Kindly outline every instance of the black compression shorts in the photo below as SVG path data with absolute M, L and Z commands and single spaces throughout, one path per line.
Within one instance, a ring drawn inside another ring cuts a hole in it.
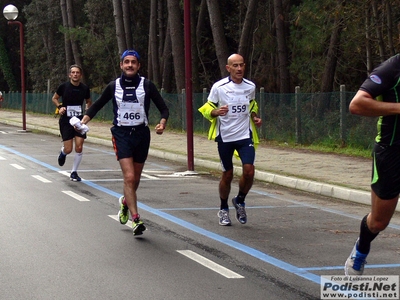
M 376 193 L 378 197 L 384 200 L 389 200 L 398 197 L 400 190 L 400 146 L 384 146 L 376 143 L 373 150 L 372 154 L 373 158 L 372 175 L 371 186 L 372 190 Z

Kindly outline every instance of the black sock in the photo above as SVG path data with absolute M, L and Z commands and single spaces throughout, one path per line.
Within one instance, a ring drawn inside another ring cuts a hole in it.
M 239 191 L 237 197 L 236 197 L 237 199 L 237 203 L 243 204 L 245 200 L 245 198 L 247 194 L 244 193 Z
M 369 229 L 367 225 L 367 219 L 368 215 L 367 215 L 362 219 L 360 227 L 360 235 L 358 244 L 357 249 L 360 252 L 364 254 L 368 254 L 370 250 L 370 247 L 371 243 L 374 239 L 379 233 L 372 233 Z
M 225 199 L 220 198 L 221 203 L 220 208 L 221 210 L 224 209 L 226 210 L 229 209 L 228 203 L 228 199 L 229 198 Z

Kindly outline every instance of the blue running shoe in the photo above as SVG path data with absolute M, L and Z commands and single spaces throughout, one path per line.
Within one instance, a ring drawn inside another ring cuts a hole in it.
M 81 180 L 81 179 L 78 175 L 76 171 L 75 171 L 71 173 L 70 178 L 71 181 L 80 182 Z
M 66 155 L 61 152 L 63 151 L 60 151 L 60 153 L 58 157 L 58 162 L 59 166 L 63 166 L 65 163 L 66 159 Z
M 236 211 L 236 219 L 242 224 L 246 224 L 247 220 L 247 217 L 245 209 L 245 203 L 237 203 L 237 199 L 235 196 L 232 200 L 233 206 L 235 207 Z
M 348 259 L 346 260 L 344 270 L 345 270 L 345 274 L 346 276 L 351 275 L 362 275 L 364 270 L 364 266 L 367 262 L 366 261 L 367 254 L 360 253 L 357 249 L 358 239 L 357 240 Z
M 227 226 L 231 225 L 231 221 L 229 217 L 229 210 L 227 209 L 223 209 L 218 211 L 219 223 L 219 225 L 223 226 Z

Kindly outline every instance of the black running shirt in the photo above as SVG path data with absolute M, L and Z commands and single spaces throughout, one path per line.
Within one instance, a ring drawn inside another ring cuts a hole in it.
M 372 71 L 370 75 L 361 86 L 360 89 L 370 94 L 375 99 L 379 101 L 396 103 L 400 103 L 400 55 L 397 54 L 384 62 Z M 400 145 L 400 120 L 399 115 L 390 115 L 388 116 L 383 116 L 379 117 L 377 126 L 378 130 L 378 134 L 375 141 L 383 145 Z

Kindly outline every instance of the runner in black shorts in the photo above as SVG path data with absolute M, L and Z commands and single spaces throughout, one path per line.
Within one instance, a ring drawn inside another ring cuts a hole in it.
M 370 246 L 375 237 L 388 226 L 396 207 L 400 191 L 400 97 L 400 55 L 395 55 L 384 62 L 376 68 L 364 82 L 350 104 L 350 112 L 354 114 L 372 117 L 379 117 L 378 124 L 378 134 L 375 140 L 376 143 L 372 153 L 373 159 L 371 189 L 371 212 L 364 217 L 361 222 L 359 237 L 356 242 L 350 255 L 346 261 L 345 266 L 345 275 L 362 275 L 367 256 L 370 250 Z
M 73 148 L 73 142 L 75 139 L 75 154 L 72 168 L 70 176 L 70 180 L 75 181 L 82 181 L 77 172 L 77 171 L 82 159 L 84 138 L 86 140 L 86 133 L 80 134 L 70 123 L 71 117 L 76 117 L 82 120 L 83 112 L 83 103 L 86 102 L 86 109 L 88 109 L 92 102 L 89 87 L 82 83 L 81 84 L 82 74 L 82 68 L 78 65 L 70 65 L 69 74 L 70 81 L 64 83 L 60 85 L 52 97 L 52 101 L 58 109 L 60 117 L 59 122 L 59 126 L 63 144 L 58 157 L 58 163 L 61 167 L 65 164 L 66 156 L 72 152 Z
M 120 67 L 123 72 L 121 76 L 114 81 L 110 82 L 96 102 L 91 107 L 86 113 L 82 120 L 82 124 L 87 124 L 108 101 L 112 100 L 114 113 L 113 126 L 111 130 L 114 149 L 122 171 L 124 180 L 124 193 L 119 199 L 120 209 L 118 215 L 121 224 L 126 224 L 129 219 L 129 211 L 132 217 L 132 226 L 134 235 L 141 235 L 146 228 L 143 223 L 138 212 L 137 201 L 137 191 L 140 181 L 142 171 L 148 154 L 150 143 L 150 131 L 148 125 L 148 119 L 150 104 L 151 100 L 160 112 L 161 118 L 155 129 L 157 134 L 163 134 L 169 115 L 169 111 L 163 99 L 159 93 L 154 83 L 138 74 L 140 66 L 140 58 L 138 53 L 134 50 L 127 50 L 121 55 Z

